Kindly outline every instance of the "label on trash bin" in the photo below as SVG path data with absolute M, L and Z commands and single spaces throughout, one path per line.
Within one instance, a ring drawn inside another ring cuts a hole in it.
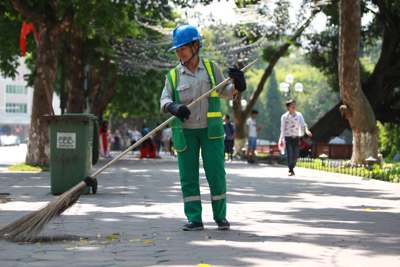
M 57 148 L 62 149 L 76 149 L 76 133 L 57 133 Z

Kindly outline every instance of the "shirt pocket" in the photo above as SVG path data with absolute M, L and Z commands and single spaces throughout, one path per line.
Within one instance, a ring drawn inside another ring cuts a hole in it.
M 190 91 L 190 84 L 181 84 L 183 85 L 179 85 L 177 89 L 179 97 L 179 103 L 186 104 L 187 104 L 193 101 L 193 93 L 191 89 Z

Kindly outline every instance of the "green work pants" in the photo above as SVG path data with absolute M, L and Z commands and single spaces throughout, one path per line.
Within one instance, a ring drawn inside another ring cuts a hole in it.
M 185 129 L 184 127 L 183 132 L 185 137 L 187 148 L 183 151 L 178 153 L 178 161 L 181 184 L 184 202 L 184 210 L 189 222 L 193 221 L 202 223 L 202 212 L 199 183 L 199 151 L 201 150 L 206 177 L 210 187 L 213 212 L 214 216 L 214 220 L 218 221 L 226 218 L 226 184 L 224 164 L 224 138 L 208 139 L 208 128 L 198 129 Z

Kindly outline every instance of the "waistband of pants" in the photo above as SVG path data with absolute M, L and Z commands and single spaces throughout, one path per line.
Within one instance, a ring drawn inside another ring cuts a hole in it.
M 299 138 L 299 136 L 285 136 L 285 139 L 294 139 Z

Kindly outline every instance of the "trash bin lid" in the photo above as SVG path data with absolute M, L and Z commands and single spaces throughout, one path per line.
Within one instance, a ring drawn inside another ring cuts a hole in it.
M 44 114 L 43 119 L 47 121 L 58 120 L 81 121 L 88 121 L 95 120 L 98 118 L 92 114 L 84 114 L 76 113 L 78 114 L 72 113 L 65 113 L 67 114 L 54 116 L 50 115 L 45 115 Z

